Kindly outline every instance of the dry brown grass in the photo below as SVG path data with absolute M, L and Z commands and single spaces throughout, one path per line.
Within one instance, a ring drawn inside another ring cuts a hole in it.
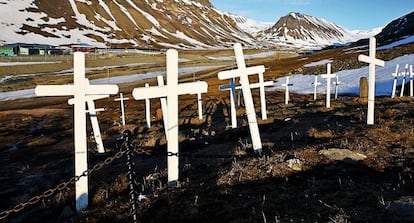
M 321 130 L 321 131 L 315 128 L 311 128 L 308 132 L 309 137 L 316 138 L 316 139 L 325 138 L 331 138 L 333 137 L 333 133 L 329 130 Z

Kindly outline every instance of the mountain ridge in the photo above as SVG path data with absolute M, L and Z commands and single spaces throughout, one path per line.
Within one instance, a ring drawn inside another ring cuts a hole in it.
M 103 48 L 109 47 L 116 48 L 172 48 L 189 49 L 226 48 L 237 42 L 241 43 L 246 47 L 256 48 L 281 46 L 296 48 L 308 48 L 315 49 L 337 43 L 344 44 L 368 37 L 373 33 L 359 33 L 355 31 L 350 31 L 329 21 L 300 13 L 290 13 L 286 16 L 281 17 L 275 24 L 258 21 L 230 13 L 225 13 L 218 10 L 207 0 L 146 0 L 142 1 L 130 0 L 72 0 L 53 2 L 46 0 L 24 0 L 18 1 L 0 0 L 0 15 L 2 19 L 0 26 L 3 32 L 0 36 L 0 41 L 5 42 L 47 43 L 53 45 L 84 42 Z M 283 21 L 300 24 L 295 28 L 289 28 L 286 36 L 281 35 L 281 26 L 283 29 Z M 294 30 L 303 27 L 304 23 L 313 30 L 301 29 L 295 35 Z M 315 31 L 315 27 L 322 24 L 320 31 Z M 316 21 L 316 25 L 309 24 Z M 307 34 L 302 37 L 298 34 Z

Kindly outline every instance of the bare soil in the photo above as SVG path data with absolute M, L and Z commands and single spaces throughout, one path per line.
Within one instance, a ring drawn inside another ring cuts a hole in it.
M 177 187 L 168 186 L 166 172 L 166 146 L 162 121 L 155 118 L 159 100 L 152 100 L 152 128 L 145 128 L 144 101 L 126 101 L 126 114 L 128 125 L 121 127 L 119 103 L 112 98 L 97 102 L 97 107 L 105 107 L 106 111 L 98 114 L 107 154 L 96 153 L 92 136 L 88 139 L 90 168 L 119 152 L 119 138 L 126 129 L 132 130 L 136 148 L 150 151 L 151 155 L 134 155 L 137 191 L 146 197 L 138 203 L 138 218 L 140 222 L 414 222 L 414 202 L 401 202 L 414 198 L 413 160 L 414 156 L 413 122 L 414 116 L 413 99 L 408 97 L 392 99 L 378 96 L 376 102 L 375 126 L 366 125 L 366 104 L 360 103 L 357 96 L 340 96 L 337 101 L 333 101 L 330 109 L 325 108 L 324 96 L 320 96 L 316 102 L 312 101 L 312 95 L 291 95 L 292 100 L 289 105 L 284 105 L 284 93 L 279 91 L 267 92 L 268 120 L 260 120 L 260 105 L 255 103 L 263 147 L 263 152 L 260 156 L 252 152 L 248 126 L 243 107 L 238 108 L 238 129 L 230 129 L 228 93 L 218 92 L 217 86 L 226 82 L 217 80 L 217 70 L 198 74 L 209 82 L 209 93 L 203 97 L 204 119 L 198 121 L 196 96 L 180 96 L 180 181 Z M 73 111 L 64 98 L 49 98 L 38 100 L 22 100 L 0 105 L 0 212 L 14 207 L 73 177 Z M 8 222 L 131 222 L 126 160 L 125 155 L 91 174 L 89 208 L 81 213 L 75 213 L 74 184 L 66 187 L 38 203 L 27 207 L 1 221 Z M 299 60 L 286 60 L 284 68 L 279 64 L 284 61 L 266 62 L 266 79 L 272 79 L 304 68 Z M 334 148 L 367 156 L 362 160 L 347 158 L 338 160 L 321 153 Z M 316 60 L 343 54 L 333 51 L 329 54 L 317 54 L 308 60 Z M 253 89 L 255 101 L 259 103 L 258 92 Z M 123 93 L 134 86 L 122 86 Z M 88 132 L 92 131 L 88 122 Z

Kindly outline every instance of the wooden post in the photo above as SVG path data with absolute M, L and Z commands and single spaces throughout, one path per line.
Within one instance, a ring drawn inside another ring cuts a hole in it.
M 360 78 L 359 95 L 359 102 L 365 104 L 368 102 L 368 81 L 366 77 L 362 77 Z

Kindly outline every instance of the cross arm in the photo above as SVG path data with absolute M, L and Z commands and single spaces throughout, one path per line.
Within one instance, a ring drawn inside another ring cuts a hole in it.
M 89 85 L 87 89 L 86 90 L 85 95 L 102 95 L 117 94 L 119 89 L 117 85 Z
M 367 63 L 374 63 L 376 65 L 383 67 L 385 66 L 385 62 L 382 60 L 381 60 L 374 58 L 364 55 L 359 55 L 358 58 L 359 61 Z
M 237 89 L 241 87 L 241 84 L 235 84 L 233 85 L 221 85 L 219 86 L 219 90 L 226 90 L 234 88 Z
M 324 78 L 333 78 L 337 76 L 336 74 L 322 74 L 321 77 Z
M 206 93 L 208 89 L 208 85 L 207 82 L 203 81 L 196 81 L 198 82 L 187 83 L 183 83 L 179 84 L 179 88 L 178 91 L 179 95 L 186 94 L 193 94 L 202 93 Z
M 218 73 L 218 77 L 220 80 L 233 78 L 234 77 L 239 77 L 242 75 L 251 75 L 265 72 L 265 68 L 262 64 L 261 66 L 255 66 L 242 69 L 230 70 L 226 71 L 222 71 Z
M 254 83 L 250 84 L 250 88 L 254 89 L 256 88 L 260 88 L 260 86 L 268 87 L 269 86 L 273 86 L 274 84 L 274 82 L 272 81 L 266 81 L 262 83 Z
M 149 98 L 149 99 L 153 98 L 157 98 L 166 97 L 168 93 L 168 86 L 154 86 L 150 87 L 140 88 L 135 88 L 132 93 L 133 96 L 135 100 L 140 100 Z

